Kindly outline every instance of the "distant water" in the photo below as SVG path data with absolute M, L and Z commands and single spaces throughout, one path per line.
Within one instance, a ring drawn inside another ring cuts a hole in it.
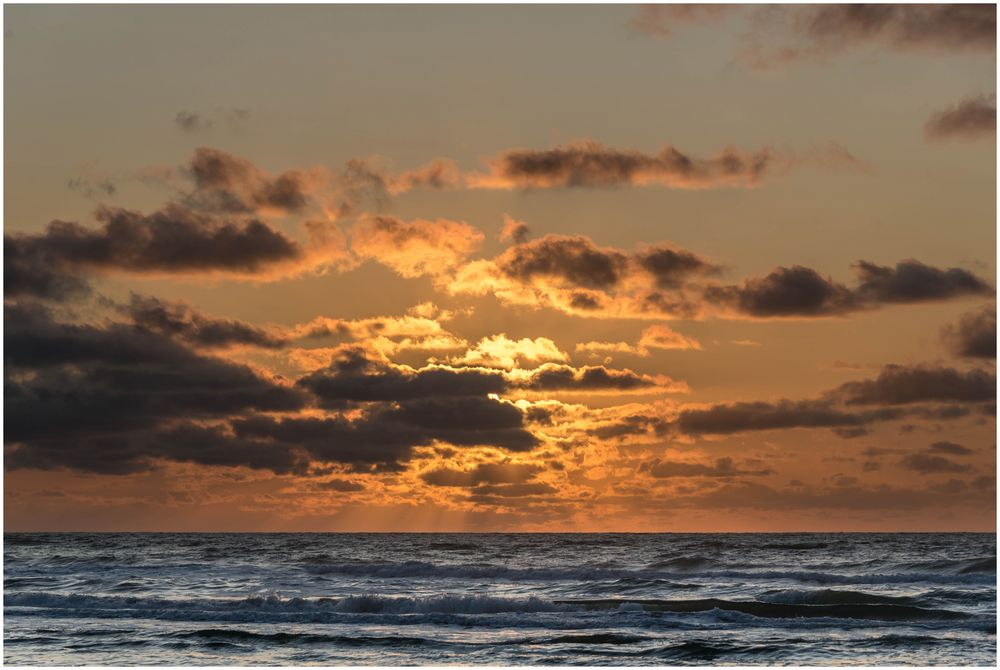
M 735 664 L 994 665 L 996 661 L 996 536 L 991 534 L 573 534 L 6 534 L 4 550 L 4 661 L 9 664 L 81 665 L 364 664 L 547 664 L 628 665 Z

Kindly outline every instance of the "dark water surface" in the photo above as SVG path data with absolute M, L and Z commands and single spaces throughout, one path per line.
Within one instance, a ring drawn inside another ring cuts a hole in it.
M 996 536 L 992 534 L 169 534 L 16 534 L 4 535 L 4 662 L 19 665 L 253 664 L 298 665 L 517 664 L 656 665 L 707 664 L 996 665 Z

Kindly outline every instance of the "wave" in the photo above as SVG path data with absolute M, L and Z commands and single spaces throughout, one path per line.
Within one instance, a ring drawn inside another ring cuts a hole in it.
M 997 566 L 997 560 L 995 556 L 988 556 L 979 558 L 954 560 L 944 559 L 916 562 L 904 564 L 903 569 L 919 571 L 929 571 L 946 574 L 969 575 L 983 573 L 989 573 L 996 574 Z
M 683 571 L 692 571 L 697 569 L 715 565 L 715 562 L 711 559 L 697 555 L 695 556 L 684 556 L 663 560 L 649 565 L 648 568 L 653 569 L 671 569 Z
M 822 589 L 820 590 L 777 590 L 765 592 L 760 599 L 766 602 L 784 604 L 835 605 L 874 604 L 919 604 L 919 599 L 905 596 L 888 596 L 856 591 Z
M 904 583 L 961 584 L 987 584 L 996 580 L 987 570 L 960 572 L 956 570 L 929 572 L 903 572 L 884 574 L 865 573 L 855 574 L 802 570 L 698 569 L 709 565 L 711 559 L 700 557 L 682 557 L 668 560 L 640 570 L 602 567 L 586 567 L 518 568 L 500 565 L 434 563 L 414 560 L 402 562 L 363 561 L 335 563 L 317 562 L 312 558 L 302 566 L 310 574 L 327 575 L 339 575 L 361 578 L 423 578 L 488 579 L 519 581 L 605 581 L 619 579 L 648 579 L 653 580 L 730 579 L 738 581 L 766 581 L 783 580 L 823 584 L 881 584 Z
M 518 599 L 475 595 L 446 595 L 422 597 L 394 597 L 375 595 L 350 596 L 341 598 L 284 598 L 275 594 L 258 595 L 233 599 L 168 599 L 155 597 L 71 595 L 40 592 L 4 594 L 4 607 L 23 607 L 71 610 L 116 610 L 136 613 L 174 611 L 201 612 L 261 611 L 280 612 L 324 612 L 354 614 L 409 614 L 432 613 L 487 614 L 510 612 L 554 612 L 567 611 L 570 607 L 535 597 Z
M 889 621 L 950 620 L 970 618 L 968 614 L 949 610 L 923 608 L 909 605 L 856 603 L 852 604 L 793 604 L 753 601 L 734 601 L 710 598 L 690 600 L 629 600 L 619 599 L 597 600 L 563 600 L 554 602 L 590 609 L 617 609 L 638 607 L 648 612 L 690 613 L 717 610 L 737 612 L 763 618 L 838 618 Z
M 283 598 L 274 594 L 253 596 L 240 599 L 193 599 L 189 600 L 120 596 L 66 595 L 50 593 L 11 593 L 4 596 L 5 607 L 35 608 L 98 616 L 104 614 L 138 616 L 171 612 L 193 614 L 245 612 L 268 613 L 393 614 L 455 614 L 474 615 L 508 613 L 545 613 L 605 610 L 617 610 L 621 612 L 696 613 L 716 610 L 740 613 L 765 618 L 823 617 L 890 621 L 969 618 L 967 614 L 943 609 L 933 609 L 895 603 L 849 602 L 824 602 L 820 604 L 732 600 L 714 598 L 666 600 L 636 599 L 582 599 L 548 600 L 537 598 L 509 598 L 475 595 L 444 595 L 421 597 L 393 597 L 377 595 L 353 596 L 341 598 Z
M 221 629 L 213 628 L 173 633 L 169 636 L 178 639 L 193 639 L 215 641 L 272 644 L 336 644 L 346 646 L 410 646 L 436 642 L 427 638 L 406 636 L 353 636 L 287 632 L 265 633 L 235 629 Z
M 831 546 L 830 543 L 822 542 L 790 542 L 788 543 L 774 543 L 764 544 L 759 547 L 762 549 L 787 550 L 800 551 L 827 548 Z

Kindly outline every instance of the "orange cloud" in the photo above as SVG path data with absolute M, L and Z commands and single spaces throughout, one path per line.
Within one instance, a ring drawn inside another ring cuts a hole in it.
M 482 232 L 464 222 L 439 219 L 433 221 L 418 219 L 408 222 L 389 216 L 365 216 L 350 229 L 351 250 L 360 257 L 375 260 L 390 267 L 402 276 L 410 278 L 427 274 L 439 275 L 458 265 L 464 258 L 477 249 L 485 237 Z
M 646 358 L 650 353 L 650 349 L 679 350 L 701 350 L 702 346 L 698 341 L 675 331 L 663 324 L 647 327 L 642 333 L 638 342 L 634 345 L 626 342 L 602 342 L 594 341 L 577 344 L 576 351 L 595 353 L 626 353 Z

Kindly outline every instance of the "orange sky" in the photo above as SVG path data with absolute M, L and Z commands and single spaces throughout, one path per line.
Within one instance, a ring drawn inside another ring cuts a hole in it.
M 723 531 L 996 529 L 995 14 L 994 5 L 675 7 L 29 7 L 5 7 L 5 530 Z

